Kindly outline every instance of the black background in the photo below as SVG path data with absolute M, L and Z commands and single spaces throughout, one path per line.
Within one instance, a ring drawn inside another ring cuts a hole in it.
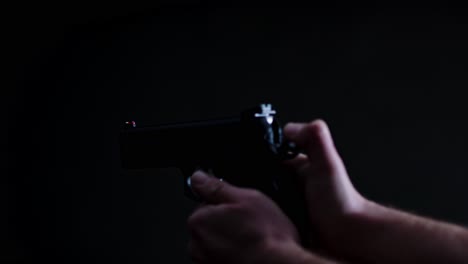
M 463 10 L 438 6 L 410 8 L 357 7 L 353 6 L 273 7 L 218 6 L 214 3 L 167 1 L 149 5 L 117 4 L 98 6 L 94 4 L 17 6 L 7 10 L 7 28 L 4 32 L 5 54 L 13 60 L 7 64 L 14 72 L 5 78 L 2 100 L 3 117 L 2 148 L 7 150 L 4 160 L 0 204 L 2 212 L 1 239 L 2 257 L 6 260 L 21 262 L 56 261 L 68 263 L 190 263 L 185 249 L 188 238 L 185 221 L 194 205 L 183 196 L 181 177 L 175 170 L 157 170 L 122 173 L 119 167 L 118 134 L 123 121 L 131 119 L 147 123 L 177 122 L 235 115 L 244 108 L 263 102 L 273 102 L 283 121 L 307 121 L 320 117 L 329 123 L 338 148 L 359 191 L 372 200 L 428 216 L 466 225 L 468 220 L 467 110 L 465 92 L 467 85 L 467 28 Z M 14 85 L 6 84 L 13 78 Z

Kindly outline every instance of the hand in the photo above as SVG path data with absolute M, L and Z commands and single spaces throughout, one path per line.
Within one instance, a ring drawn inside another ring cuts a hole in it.
M 330 251 L 339 251 L 338 248 L 346 245 L 339 244 L 347 239 L 342 235 L 345 233 L 347 217 L 366 209 L 368 202 L 355 189 L 352 184 L 347 173 L 344 165 L 335 147 L 329 130 L 325 122 L 321 120 L 318 120 L 307 124 L 289 123 L 284 129 L 285 137 L 297 144 L 305 153 L 300 155 L 294 159 L 284 162 L 295 170 L 304 189 L 310 222 L 314 232 L 314 237 L 310 237 L 311 241 L 316 241 L 318 235 L 320 244 Z
M 303 149 L 305 153 L 285 163 L 294 168 L 303 184 L 311 223 L 328 252 L 337 257 L 364 263 L 468 263 L 468 230 L 462 227 L 418 216 L 383 206 L 363 198 L 355 189 L 351 183 L 344 165 L 335 148 L 329 130 L 323 121 L 319 120 L 308 124 L 288 124 L 285 128 L 285 136 Z
M 303 263 L 299 262 L 290 262 L 297 258 L 307 258 L 306 253 L 298 244 L 298 232 L 291 222 L 276 205 L 273 201 L 259 191 L 235 187 L 214 177 L 209 176 L 202 172 L 198 171 L 191 178 L 192 188 L 207 204 L 196 210 L 189 218 L 188 225 L 191 236 L 189 247 L 190 254 L 196 262 L 205 263 Z

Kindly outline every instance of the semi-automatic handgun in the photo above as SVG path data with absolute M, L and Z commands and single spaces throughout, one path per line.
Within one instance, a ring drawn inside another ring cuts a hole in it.
M 230 118 L 182 123 L 138 127 L 134 121 L 127 122 L 121 132 L 120 139 L 122 168 L 127 169 L 162 168 L 175 167 L 181 170 L 184 178 L 183 183 L 186 196 L 195 200 L 199 199 L 192 191 L 190 187 L 190 177 L 196 169 L 201 169 L 236 186 L 254 188 L 261 191 L 274 200 L 299 228 L 305 219 L 305 210 L 303 198 L 292 171 L 281 162 L 298 156 L 299 150 L 293 143 L 286 140 L 283 135 L 283 129 L 271 104 L 262 104 L 242 111 L 240 115 Z

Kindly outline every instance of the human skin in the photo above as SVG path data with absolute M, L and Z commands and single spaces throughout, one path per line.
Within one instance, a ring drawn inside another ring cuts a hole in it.
M 308 123 L 289 123 L 284 130 L 286 137 L 297 144 L 304 152 L 294 159 L 285 162 L 296 174 L 305 194 L 311 232 L 308 237 L 312 241 L 317 241 L 327 255 L 347 262 L 360 263 L 468 263 L 468 231 L 462 227 L 425 218 L 382 206 L 366 199 L 352 185 L 344 164 L 334 145 L 331 134 L 325 122 L 320 120 Z M 204 263 L 331 263 L 330 259 L 323 258 L 315 252 L 303 248 L 299 245 L 297 231 L 290 221 L 268 197 L 255 190 L 236 187 L 220 181 L 201 172 L 197 172 L 192 177 L 192 187 L 208 203 L 195 211 L 188 221 L 191 234 L 190 253 L 193 258 Z
M 272 200 L 260 192 L 252 189 L 238 188 L 208 175 L 198 170 L 191 178 L 192 189 L 207 203 L 195 211 L 188 220 L 188 225 L 191 235 L 191 240 L 189 244 L 189 254 L 196 263 L 234 263 L 248 264 L 253 263 L 290 264 L 334 263 L 310 252 L 301 247 L 299 243 L 299 238 L 296 228 Z
M 468 230 L 459 226 L 422 217 L 380 205 L 365 198 L 355 189 L 351 182 L 343 162 L 335 147 L 329 130 L 325 122 L 321 120 L 300 124 L 294 123 L 288 124 L 284 130 L 286 137 L 297 144 L 305 153 L 291 161 L 285 162 L 295 170 L 304 188 L 310 224 L 314 232 L 309 237 L 314 240 L 318 239 L 320 243 L 329 253 L 342 259 L 359 263 L 468 263 Z

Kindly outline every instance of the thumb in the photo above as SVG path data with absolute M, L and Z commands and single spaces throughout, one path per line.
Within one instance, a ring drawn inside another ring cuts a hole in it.
M 229 184 L 221 179 L 211 176 L 202 171 L 198 170 L 191 177 L 191 186 L 193 191 L 203 200 L 208 203 L 213 204 L 226 203 L 230 203 L 238 201 L 241 197 L 242 189 L 233 186 Z
M 284 129 L 285 136 L 295 143 L 303 150 L 307 157 L 301 155 L 294 160 L 291 161 L 291 164 L 298 169 L 306 164 L 311 165 L 313 168 L 326 173 L 332 173 L 344 170 L 344 165 L 335 147 L 331 134 L 327 125 L 323 120 L 316 120 L 309 123 L 288 123 Z

